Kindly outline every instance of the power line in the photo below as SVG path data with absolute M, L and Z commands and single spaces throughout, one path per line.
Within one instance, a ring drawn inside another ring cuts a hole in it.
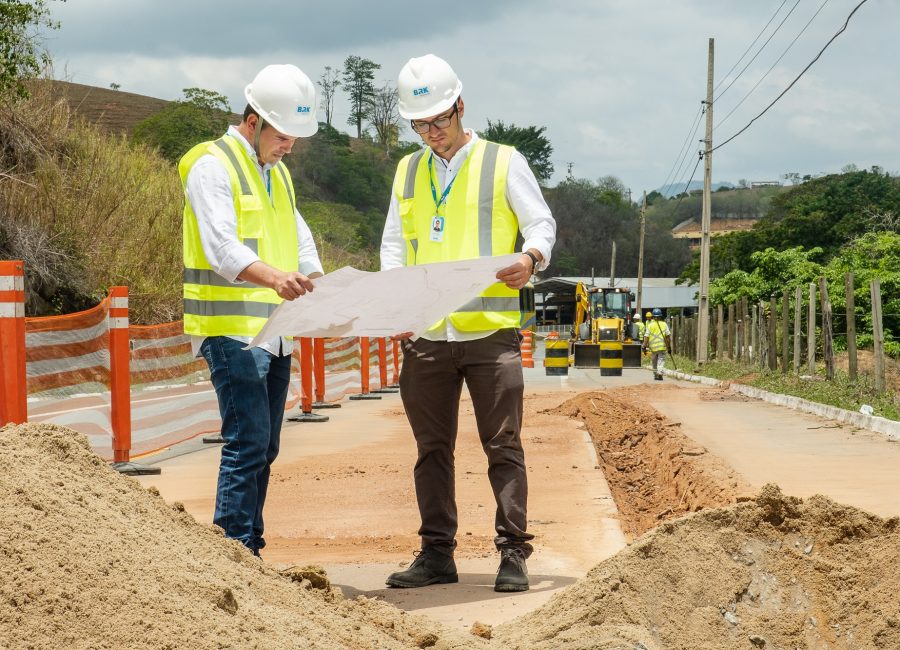
M 749 121 L 745 126 L 736 133 L 712 149 L 711 148 L 710 153 L 724 146 L 736 138 L 744 132 L 758 119 L 763 115 L 782 97 L 788 92 L 805 73 L 816 62 L 835 39 L 846 30 L 852 17 L 867 0 L 861 0 L 854 8 L 847 17 L 842 27 L 832 36 L 815 57 L 797 76 L 777 97 L 756 116 Z
M 747 69 L 765 48 L 771 40 L 784 24 L 799 4 L 800 0 L 796 0 L 795 4 L 791 8 L 772 33 L 752 58 L 747 63 L 738 74 L 714 99 L 714 103 L 726 92 L 730 89 L 730 88 L 743 74 Z
M 787 2 L 787 0 L 783 0 L 779 6 L 766 24 L 731 68 L 714 88 L 715 91 L 728 77 L 740 63 L 754 45 L 766 30 Z
M 694 119 L 686 137 L 676 157 L 672 167 L 666 177 L 664 182 L 661 187 L 665 188 L 669 183 L 671 179 L 672 183 L 677 177 L 676 168 L 680 171 L 685 156 L 689 150 L 688 146 L 690 141 L 696 132 L 697 125 L 704 112 L 704 108 L 701 103 L 701 107 Z
M 829 0 L 824 0 L 817 11 L 813 15 L 787 47 L 778 58 L 766 72 L 735 106 L 731 110 L 726 116 L 719 121 L 714 128 L 714 130 L 727 120 L 754 91 L 783 58 L 822 10 Z
M 698 151 L 698 158 L 694 168 L 688 181 L 685 185 L 685 189 L 682 193 L 678 201 L 673 209 L 672 214 L 676 214 L 681 201 L 689 194 L 689 189 L 690 185 L 693 181 L 693 179 L 700 162 L 703 158 L 703 153 Z
M 684 169 L 686 174 L 686 169 L 689 164 L 689 155 L 690 151 L 689 149 L 685 151 L 685 155 L 683 158 L 673 179 L 680 178 L 683 180 L 682 169 Z M 695 139 L 702 120 L 698 120 L 691 137 L 692 142 Z M 705 115 L 706 110 L 705 107 L 700 115 Z M 673 184 L 680 185 L 681 181 Z

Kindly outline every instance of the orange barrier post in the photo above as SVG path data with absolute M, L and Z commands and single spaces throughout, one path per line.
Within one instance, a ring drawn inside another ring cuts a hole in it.
M 399 388 L 399 371 L 400 367 L 399 358 L 399 353 L 400 345 L 398 340 L 392 340 L 393 373 L 391 383 L 389 386 L 393 388 Z
M 533 351 L 533 332 L 530 330 L 521 330 L 523 338 L 521 349 L 522 366 L 528 368 L 534 368 Z
M 368 400 L 381 399 L 380 395 L 372 394 L 369 389 L 369 376 L 370 372 L 369 368 L 370 346 L 369 337 L 359 337 L 360 346 L 361 364 L 360 377 L 361 375 L 361 393 L 349 396 L 349 400 Z
M 386 351 L 387 347 L 387 339 L 381 336 L 378 340 L 379 377 L 380 388 L 372 392 L 381 393 L 394 393 L 398 392 L 397 388 L 389 387 L 387 377 L 387 355 Z
M 313 339 L 308 337 L 300 337 L 301 383 L 302 391 L 300 405 L 302 413 L 286 418 L 291 422 L 326 422 L 330 419 L 326 416 L 312 413 L 313 401 Z
M 315 383 L 315 401 L 312 405 L 313 409 L 332 408 L 340 408 L 342 404 L 335 402 L 325 402 L 325 339 L 316 337 L 313 341 L 313 367 Z
M 161 474 L 160 468 L 130 462 L 131 438 L 130 377 L 130 351 L 128 297 L 128 288 L 123 286 L 111 287 L 109 297 L 110 303 L 108 315 L 109 335 L 110 376 L 113 468 L 124 474 Z
M 24 297 L 24 262 L 18 261 L 0 261 L 0 425 L 11 423 L 20 424 L 27 421 L 27 394 Z

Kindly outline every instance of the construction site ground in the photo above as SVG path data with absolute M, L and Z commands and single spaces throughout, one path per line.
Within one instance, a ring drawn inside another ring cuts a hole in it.
M 494 504 L 467 394 L 463 393 L 457 451 L 457 496 L 460 523 L 457 554 L 460 584 L 412 590 L 386 589 L 383 578 L 409 562 L 418 546 L 418 518 L 412 480 L 415 447 L 398 394 L 384 394 L 380 400 L 343 402 L 343 408 L 326 411 L 328 423 L 285 423 L 281 453 L 274 466 L 266 509 L 265 562 L 276 568 L 321 564 L 346 597 L 368 596 L 429 617 L 461 631 L 478 622 L 494 626 L 532 611 L 643 533 L 679 515 L 745 501 L 767 483 L 777 483 L 785 494 L 804 498 L 818 493 L 886 518 L 900 516 L 900 445 L 880 435 L 757 401 L 729 391 L 670 380 L 655 383 L 647 370 L 625 370 L 622 377 L 601 377 L 599 371 L 570 369 L 568 377 L 547 377 L 541 367 L 526 370 L 525 424 L 523 434 L 529 480 L 529 528 L 535 535 L 535 553 L 528 563 L 532 590 L 518 594 L 497 594 L 492 589 L 498 558 L 492 544 Z M 195 440 L 139 461 L 161 466 L 162 475 L 140 477 L 141 485 L 156 487 L 167 502 L 179 502 L 201 523 L 212 522 L 219 447 Z

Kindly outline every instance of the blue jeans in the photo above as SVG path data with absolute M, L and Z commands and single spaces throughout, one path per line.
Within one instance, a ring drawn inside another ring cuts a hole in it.
M 270 475 L 270 467 L 279 452 L 281 430 L 290 376 L 291 356 L 276 357 L 259 347 L 244 351 L 245 343 L 222 336 L 206 338 L 200 350 L 209 365 L 212 383 L 216 391 L 222 423 L 222 436 L 225 442 L 221 455 L 213 523 L 223 529 L 226 537 L 236 539 L 255 552 L 264 547 L 262 514 Z

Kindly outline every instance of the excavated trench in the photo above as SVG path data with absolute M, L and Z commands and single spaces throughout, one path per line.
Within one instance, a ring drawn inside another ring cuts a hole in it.
M 603 471 L 621 516 L 621 526 L 631 540 L 666 521 L 692 512 L 729 505 L 750 497 L 751 489 L 731 468 L 680 432 L 680 423 L 669 421 L 652 408 L 642 405 L 645 388 L 624 388 L 583 393 L 546 412 L 581 420 L 591 436 Z

